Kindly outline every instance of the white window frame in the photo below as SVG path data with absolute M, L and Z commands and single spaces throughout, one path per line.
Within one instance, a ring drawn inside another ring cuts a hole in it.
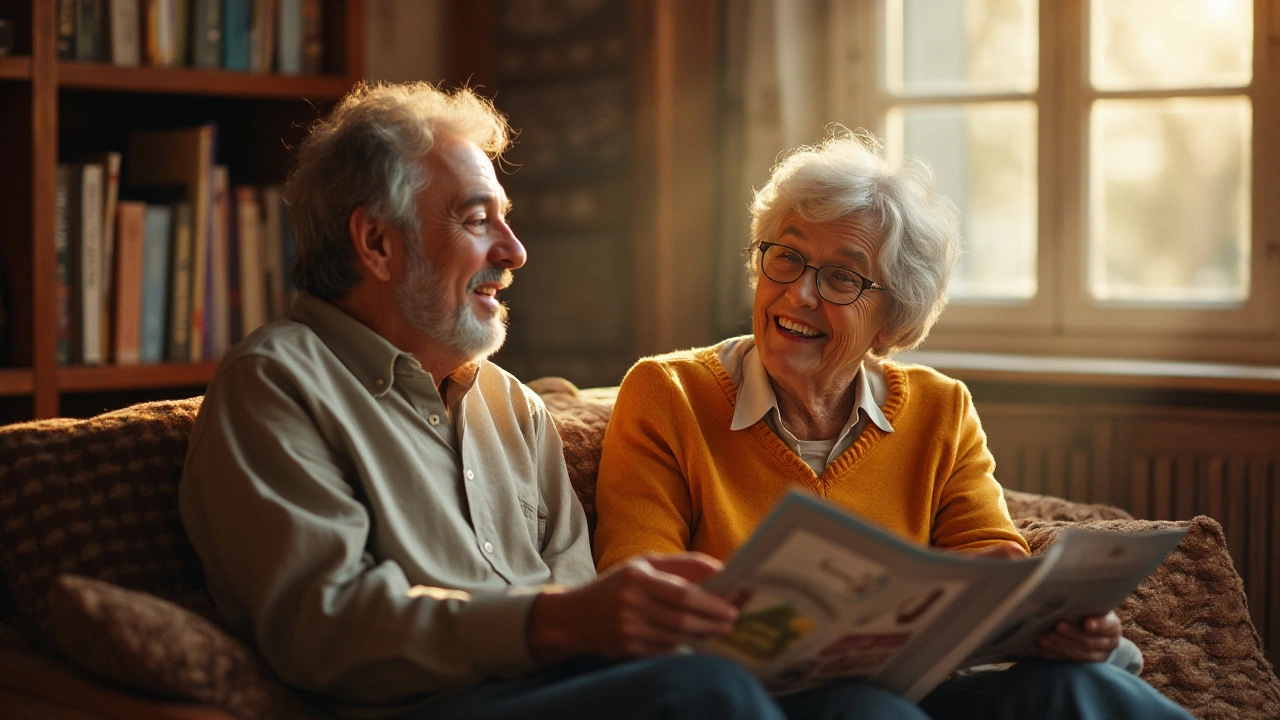
M 830 102 L 838 120 L 849 127 L 864 127 L 884 138 L 886 114 L 891 107 L 922 103 L 1027 99 L 1037 102 L 1038 202 L 1037 294 L 1030 301 L 1001 303 L 953 300 L 925 346 L 930 350 L 1098 356 L 1280 364 L 1280 0 L 1253 0 L 1254 22 L 1253 78 L 1247 90 L 1232 89 L 1120 92 L 1093 90 L 1088 84 L 1088 0 L 1039 0 L 1039 81 L 1034 92 L 918 98 L 891 96 L 883 81 L 886 52 L 885 0 L 831 0 Z M 1088 224 L 1088 111 L 1096 99 L 1236 96 L 1246 94 L 1252 103 L 1251 232 L 1250 295 L 1241 306 L 1223 309 L 1154 308 L 1093 301 L 1087 292 L 1085 267 Z

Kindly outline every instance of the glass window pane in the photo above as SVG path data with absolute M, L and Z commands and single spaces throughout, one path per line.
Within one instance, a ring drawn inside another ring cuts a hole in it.
M 1092 0 L 1091 5 L 1091 80 L 1095 88 L 1103 90 L 1152 89 L 1187 87 L 1242 87 L 1251 83 L 1253 43 L 1253 0 Z
M 1199 304 L 1239 303 L 1249 295 L 1251 106 L 1247 97 L 1098 101 L 1091 110 L 1090 223 L 1088 246 L 1088 284 L 1092 297 L 1099 300 Z
M 886 0 L 886 84 L 890 92 L 897 94 L 967 94 L 985 92 L 1033 92 L 1037 86 L 1038 66 L 1038 13 L 1036 0 Z
M 917 156 L 933 166 L 938 191 L 953 200 L 961 211 L 965 251 L 958 260 L 950 291 L 952 299 L 1026 300 L 1036 294 L 1037 194 L 1037 110 L 1033 101 L 936 106 L 914 106 L 895 109 L 889 117 L 887 144 L 893 157 Z

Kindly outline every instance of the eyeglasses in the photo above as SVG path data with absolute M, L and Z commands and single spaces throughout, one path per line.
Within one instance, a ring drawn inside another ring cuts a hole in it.
M 840 305 L 853 304 L 866 289 L 888 290 L 885 286 L 875 282 L 850 269 L 836 265 L 817 267 L 807 264 L 807 258 L 797 250 L 787 246 L 769 242 L 762 242 L 757 246 L 761 254 L 760 269 L 767 278 L 780 284 L 789 284 L 801 278 L 807 269 L 815 269 L 815 286 L 820 297 L 830 303 Z

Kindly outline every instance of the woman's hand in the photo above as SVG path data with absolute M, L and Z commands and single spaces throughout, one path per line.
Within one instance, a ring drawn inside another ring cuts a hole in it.
M 1049 659 L 1085 662 L 1105 662 L 1119 644 L 1121 635 L 1121 623 L 1115 611 L 1102 615 L 1086 617 L 1076 624 L 1063 620 L 1037 638 L 1036 643 L 1041 656 Z
M 700 553 L 638 555 L 611 568 L 592 583 L 560 593 L 544 592 L 535 600 L 528 624 L 529 647 L 534 658 L 545 666 L 583 653 L 616 660 L 670 652 L 692 639 L 731 632 L 739 610 L 724 599 L 700 587 L 697 583 L 723 568 L 717 560 Z

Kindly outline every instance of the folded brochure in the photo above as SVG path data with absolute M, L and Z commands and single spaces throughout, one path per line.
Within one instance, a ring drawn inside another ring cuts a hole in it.
M 880 686 L 917 702 L 953 671 L 1034 654 L 1034 638 L 1061 619 L 1075 620 L 1114 609 L 1157 567 L 1187 532 L 1175 527 L 1139 532 L 1116 532 L 1078 527 L 1065 527 L 1056 541 L 1039 556 L 1017 559 L 983 558 L 916 545 L 805 492 L 794 490 L 785 495 L 748 542 L 703 586 L 730 599 L 741 611 L 732 634 L 703 641 L 695 649 L 731 657 L 752 670 L 774 694 L 786 694 L 841 680 L 855 680 Z

